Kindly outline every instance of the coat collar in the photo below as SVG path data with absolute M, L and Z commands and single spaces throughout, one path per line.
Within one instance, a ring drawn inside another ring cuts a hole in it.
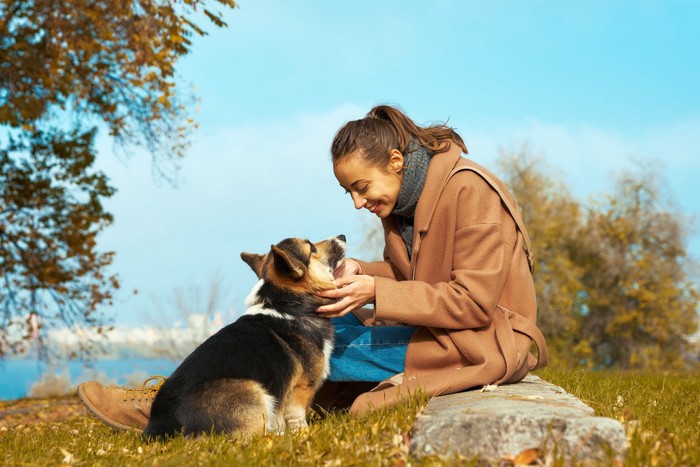
M 403 240 L 398 230 L 395 216 L 391 215 L 382 220 L 383 225 L 386 236 L 386 246 L 392 262 L 406 278 L 412 278 L 418 251 L 420 246 L 421 235 L 427 231 L 441 194 L 452 171 L 461 159 L 462 150 L 456 143 L 452 142 L 448 151 L 434 155 L 430 162 L 424 187 L 416 207 L 414 221 L 413 254 L 410 260 Z
M 416 207 L 414 222 L 414 232 L 417 234 L 427 232 L 433 214 L 437 206 L 438 201 L 450 175 L 461 158 L 462 150 L 456 143 L 452 142 L 448 151 L 433 156 L 429 166 L 425 185 Z

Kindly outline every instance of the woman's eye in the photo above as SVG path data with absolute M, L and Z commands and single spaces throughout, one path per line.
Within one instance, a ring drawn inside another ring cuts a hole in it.
M 363 187 L 359 187 L 357 191 L 358 191 L 358 193 L 362 194 L 366 192 L 368 187 L 369 186 L 365 186 Z

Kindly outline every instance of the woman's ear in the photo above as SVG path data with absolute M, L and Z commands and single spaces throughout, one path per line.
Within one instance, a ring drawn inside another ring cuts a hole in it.
M 387 172 L 394 173 L 400 174 L 403 170 L 404 158 L 401 152 L 396 149 L 392 149 L 389 154 L 389 160 L 387 168 Z

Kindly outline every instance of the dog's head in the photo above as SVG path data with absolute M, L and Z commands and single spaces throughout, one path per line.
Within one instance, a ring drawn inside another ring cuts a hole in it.
M 315 243 L 299 238 L 288 238 L 271 247 L 270 251 L 264 255 L 242 252 L 241 257 L 264 282 L 270 283 L 288 290 L 299 292 L 312 292 L 336 288 L 333 284 L 333 272 L 343 259 L 346 251 L 346 239 L 344 234 Z

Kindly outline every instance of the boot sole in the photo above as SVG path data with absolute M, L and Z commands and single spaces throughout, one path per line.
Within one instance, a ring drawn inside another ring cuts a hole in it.
M 89 400 L 83 390 L 82 384 L 78 386 L 77 391 L 79 398 L 87 410 L 96 418 L 112 428 L 119 430 L 130 431 L 132 430 L 137 433 L 143 433 L 142 429 L 134 426 L 130 426 L 122 424 L 108 418 L 99 411 Z

